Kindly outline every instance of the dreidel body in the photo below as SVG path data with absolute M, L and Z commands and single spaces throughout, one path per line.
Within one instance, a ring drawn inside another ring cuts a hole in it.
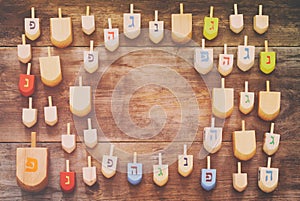
M 134 13 L 133 10 L 133 4 L 130 4 L 130 13 L 124 13 L 123 16 L 123 26 L 124 34 L 127 38 L 131 39 L 135 39 L 136 38 L 140 35 L 141 21 L 141 14 L 139 13 Z
M 30 75 L 31 63 L 28 63 L 27 72 L 27 74 L 20 74 L 19 82 L 18 87 L 19 85 L 19 90 L 22 95 L 26 97 L 30 96 L 34 93 L 35 87 L 35 77 L 34 75 Z
M 260 52 L 260 69 L 263 73 L 268 74 L 269 74 L 274 71 L 276 64 L 276 53 L 274 52 L 269 52 L 268 49 L 268 42 L 266 39 L 265 44 L 265 52 Z
M 119 46 L 119 29 L 117 28 L 112 28 L 111 18 L 108 18 L 108 23 L 109 27 L 108 29 L 104 29 L 104 44 L 106 49 L 112 52 L 116 50 Z
M 227 44 L 224 44 L 224 54 L 219 54 L 219 57 L 218 70 L 221 75 L 226 76 L 230 74 L 232 72 L 233 68 L 233 63 L 234 55 L 232 54 L 227 54 Z
M 214 126 L 215 122 L 215 120 L 216 119 L 212 118 L 211 123 L 211 127 L 206 127 L 204 128 L 203 137 L 203 145 L 207 152 L 208 151 L 210 153 L 215 153 L 221 148 L 222 142 L 222 128 L 220 127 L 216 127 Z
M 202 39 L 202 48 L 195 48 L 194 55 L 194 67 L 200 74 L 204 74 L 204 75 L 211 71 L 213 67 L 213 49 L 211 48 L 205 48 L 205 39 Z
M 159 154 L 159 164 L 157 165 L 153 165 L 153 180 L 156 185 L 160 186 L 164 186 L 168 181 L 168 165 L 164 164 L 162 164 L 162 157 L 160 152 Z
M 212 40 L 217 37 L 218 33 L 218 25 L 219 19 L 214 17 L 213 16 L 213 6 L 211 6 L 210 9 L 210 15 L 209 17 L 205 16 L 204 19 L 203 35 L 206 39 L 211 40 Z
M 66 160 L 66 172 L 60 172 L 60 186 L 63 192 L 66 193 L 70 193 L 74 191 L 76 183 L 76 173 L 74 172 L 70 172 L 69 167 L 69 160 Z
M 270 132 L 265 133 L 264 137 L 263 150 L 268 156 L 270 156 L 276 153 L 279 147 L 280 139 L 280 135 L 278 134 L 273 133 L 274 131 L 274 123 L 271 123 L 271 127 Z
M 89 73 L 94 73 L 98 68 L 99 67 L 98 62 L 98 51 L 94 51 L 93 48 L 93 42 L 91 39 L 90 44 L 90 51 L 84 51 L 84 69 Z
M 98 141 L 97 133 L 97 129 L 92 129 L 91 119 L 89 117 L 88 119 L 88 129 L 84 130 L 84 142 L 86 146 L 90 148 L 94 148 L 97 145 Z
M 243 14 L 238 14 L 237 5 L 238 4 L 234 4 L 234 15 L 230 15 L 229 18 L 230 30 L 237 34 L 241 32 L 243 30 L 244 26 Z
M 86 14 L 85 16 L 81 16 L 82 31 L 87 35 L 91 35 L 95 30 L 95 19 L 94 15 L 89 15 L 90 11 L 90 7 L 88 5 L 86 9 Z
M 271 168 L 271 157 L 268 157 L 268 163 L 267 167 L 259 167 L 258 172 L 258 185 L 260 189 L 264 192 L 269 193 L 274 191 L 277 187 L 278 186 L 279 170 L 278 168 Z
M 52 98 L 53 97 L 49 96 L 48 97 L 49 106 L 45 107 L 44 108 L 44 113 L 45 123 L 50 126 L 54 126 L 58 121 L 57 111 L 57 107 L 52 105 Z
M 112 177 L 116 174 L 117 162 L 117 157 L 112 155 L 114 154 L 113 153 L 114 145 L 111 145 L 110 150 L 110 154 L 108 155 L 103 155 L 102 163 L 102 167 L 101 171 L 103 175 L 107 178 L 111 178 Z
M 247 187 L 248 184 L 247 179 L 247 173 L 242 173 L 241 170 L 241 162 L 238 162 L 238 173 L 233 173 L 232 176 L 233 182 L 233 186 L 236 191 L 240 192 L 244 191 Z
M 40 35 L 40 27 L 39 18 L 35 18 L 35 14 L 34 7 L 32 7 L 31 10 L 31 18 L 25 18 L 24 20 L 25 34 L 27 38 L 33 41 L 37 39 Z
M 82 168 L 83 176 L 83 180 L 86 185 L 91 186 L 95 184 L 97 180 L 96 167 L 97 166 L 92 166 L 91 163 L 91 156 L 88 156 L 88 167 L 84 167 Z
M 188 146 L 184 145 L 184 151 L 183 155 L 178 155 L 178 171 L 181 176 L 186 177 L 190 175 L 192 173 L 193 169 L 193 155 L 187 155 L 187 147 Z
M 67 152 L 67 153 L 71 153 L 75 150 L 76 146 L 76 137 L 75 135 L 70 133 L 70 123 L 68 123 L 67 126 L 67 134 L 63 134 L 61 137 L 61 142 L 63 150 Z
M 210 156 L 207 156 L 207 169 L 201 169 L 201 185 L 204 190 L 209 191 L 215 188 L 216 184 L 216 169 L 210 169 Z
M 22 121 L 25 126 L 29 128 L 30 128 L 36 124 L 37 122 L 37 113 L 38 115 L 37 109 L 33 109 L 32 106 L 32 97 L 29 97 L 29 108 L 23 108 L 22 113 Z
M 134 154 L 134 158 L 133 163 L 128 163 L 127 166 L 127 179 L 130 184 L 135 185 L 139 184 L 142 180 L 143 173 L 142 172 L 142 165 L 141 163 L 137 163 L 137 155 L 135 151 Z
M 245 81 L 245 90 L 244 92 L 240 92 L 240 96 L 239 109 L 243 114 L 247 114 L 251 112 L 253 110 L 254 106 L 254 96 L 255 96 L 254 92 L 248 92 L 248 81 Z
M 262 15 L 262 5 L 259 5 L 259 14 L 254 16 L 253 19 L 253 27 L 255 31 L 259 34 L 262 34 L 266 32 L 269 26 L 269 16 L 267 15 Z
M 164 21 L 158 21 L 158 12 L 159 11 L 155 10 L 155 20 L 149 22 L 149 37 L 152 42 L 156 44 L 158 44 L 164 37 Z
M 244 39 L 244 45 L 240 45 L 238 46 L 237 59 L 237 64 L 238 68 L 244 72 L 249 70 L 253 67 L 255 58 L 255 46 L 251 46 L 247 45 L 247 36 L 245 36 Z
M 29 62 L 31 60 L 32 56 L 31 50 L 31 46 L 30 44 L 26 44 L 26 41 L 25 34 L 22 34 L 22 44 L 18 45 L 17 46 L 18 60 L 23 63 L 25 64 Z

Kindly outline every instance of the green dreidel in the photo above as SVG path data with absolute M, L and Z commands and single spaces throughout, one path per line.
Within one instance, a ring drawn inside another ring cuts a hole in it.
M 213 17 L 213 6 L 211 6 L 210 9 L 210 16 L 208 17 L 205 16 L 204 21 L 203 34 L 206 39 L 211 40 L 217 37 L 218 33 L 218 23 L 219 19 Z

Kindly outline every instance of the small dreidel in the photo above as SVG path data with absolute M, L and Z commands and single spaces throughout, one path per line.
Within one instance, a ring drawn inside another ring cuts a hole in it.
M 202 39 L 202 48 L 195 48 L 194 55 L 194 66 L 198 73 L 199 72 L 201 74 L 206 74 L 212 70 L 213 66 L 213 48 L 205 48 L 205 39 Z
M 84 130 L 84 142 L 86 146 L 90 148 L 94 148 L 97 144 L 98 143 L 97 136 L 97 129 L 92 129 L 92 125 L 91 120 L 92 119 L 88 118 L 88 129 L 86 130 Z
M 82 168 L 83 176 L 83 180 L 86 185 L 91 186 L 95 184 L 97 180 L 96 167 L 97 166 L 92 166 L 91 160 L 91 156 L 88 156 L 88 167 L 84 167 Z
M 127 178 L 128 182 L 132 184 L 132 185 L 136 185 L 140 183 L 142 180 L 143 173 L 142 172 L 142 165 L 141 163 L 137 163 L 137 154 L 135 151 L 134 154 L 133 163 L 128 163 L 127 166 Z
M 226 76 L 230 74 L 232 72 L 233 68 L 233 63 L 234 55 L 232 54 L 227 54 L 227 44 L 224 44 L 224 54 L 219 54 L 219 59 L 218 70 L 221 75 Z
M 245 122 L 246 121 L 242 120 L 242 130 L 240 131 L 234 131 L 232 137 L 233 135 L 233 148 L 234 156 L 240 160 L 245 161 L 249 160 L 249 159 L 253 158 L 256 152 L 256 139 L 255 130 L 245 130 Z
M 37 192 L 41 191 L 47 187 L 48 183 L 48 149 L 41 147 L 36 147 L 36 132 L 31 132 L 31 148 L 17 148 L 16 153 L 16 172 L 17 182 L 21 189 L 30 192 Z
M 221 88 L 213 88 L 213 98 L 212 107 L 213 105 L 212 111 L 215 116 L 221 118 L 225 118 L 229 117 L 232 113 L 234 104 L 234 89 L 232 88 L 225 88 L 225 78 L 222 78 L 221 81 Z
M 239 109 L 243 114 L 248 114 L 253 110 L 254 106 L 254 96 L 255 96 L 254 92 L 248 92 L 248 81 L 245 81 L 245 92 L 240 92 L 240 96 Z
M 210 156 L 207 156 L 207 169 L 201 169 L 201 185 L 204 190 L 209 191 L 215 188 L 216 184 L 216 169 L 210 169 Z
M 57 111 L 57 107 L 52 105 L 52 97 L 50 96 L 48 96 L 48 101 L 49 105 L 48 107 L 44 107 L 44 113 L 45 123 L 50 126 L 54 126 L 57 122 L 58 120 Z
M 253 27 L 255 31 L 259 34 L 262 34 L 266 32 L 269 26 L 269 16 L 267 15 L 262 15 L 262 10 L 263 6 L 261 5 L 259 5 L 259 14 L 254 16 L 253 21 Z
M 117 157 L 115 156 L 113 156 L 114 145 L 112 144 L 110 147 L 110 154 L 108 155 L 103 155 L 102 164 L 102 168 L 101 170 L 103 175 L 107 178 L 109 178 L 113 177 L 116 173 L 117 163 Z
M 90 43 L 90 51 L 84 51 L 84 69 L 89 73 L 94 73 L 98 68 L 98 51 L 94 51 L 93 46 L 93 40 L 91 40 Z
M 233 186 L 236 191 L 240 192 L 244 191 L 247 187 L 248 182 L 247 181 L 247 173 L 242 173 L 241 170 L 241 162 L 238 162 L 238 173 L 233 173 L 232 177 L 233 179 Z
M 39 18 L 35 18 L 35 10 L 33 6 L 31 9 L 31 18 L 25 18 L 24 20 L 25 34 L 27 38 L 33 41 L 37 39 L 40 35 L 40 27 Z
M 273 71 L 274 71 L 276 64 L 276 53 L 274 52 L 269 52 L 268 49 L 268 42 L 269 41 L 265 40 L 265 52 L 260 52 L 260 69 L 263 73 L 268 74 L 269 74 Z
M 183 155 L 178 155 L 178 170 L 179 174 L 183 176 L 183 177 L 187 177 L 188 176 L 192 173 L 193 169 L 193 155 L 187 155 L 187 146 L 185 143 L 184 147 L 184 151 Z
M 203 145 L 206 150 L 210 153 L 215 153 L 221 148 L 222 140 L 222 127 L 215 127 L 215 118 L 212 118 L 211 121 L 211 127 L 206 127 L 204 128 L 203 137 Z
M 158 12 L 159 11 L 155 10 L 155 20 L 149 22 L 149 37 L 152 42 L 156 44 L 158 44 L 164 37 L 164 21 L 158 21 Z
M 19 90 L 22 95 L 26 97 L 30 96 L 34 93 L 35 89 L 35 77 L 34 75 L 30 75 L 31 67 L 31 63 L 28 63 L 27 66 L 27 74 L 20 74 L 19 83 Z
M 127 38 L 132 39 L 134 39 L 138 37 L 140 33 L 141 23 L 141 14 L 139 13 L 134 13 L 134 5 L 132 4 L 130 4 L 130 13 L 124 13 L 123 16 L 123 26 L 124 34 Z
M 18 60 L 21 62 L 25 64 L 29 62 L 31 60 L 32 56 L 31 50 L 31 46 L 30 44 L 26 44 L 26 41 L 25 34 L 22 34 L 22 44 L 18 45 L 17 44 Z
M 37 113 L 38 113 L 37 109 L 33 109 L 32 106 L 32 97 L 29 97 L 29 108 L 23 108 L 22 113 L 22 121 L 25 126 L 29 128 L 30 128 L 36 124 L 37 122 Z
M 62 17 L 62 15 L 61 8 L 58 8 L 58 18 L 50 18 L 50 38 L 53 45 L 59 48 L 63 48 L 67 47 L 71 44 L 73 40 L 72 31 L 72 22 L 70 17 Z
M 280 92 L 270 91 L 270 83 L 268 79 L 266 82 L 266 91 L 261 91 L 260 90 L 259 95 L 258 116 L 262 119 L 266 121 L 270 121 L 275 119 L 279 114 L 280 110 L 281 94 Z
M 106 49 L 112 52 L 116 50 L 119 46 L 119 29 L 117 28 L 112 28 L 111 18 L 108 18 L 108 29 L 104 29 L 104 44 Z
M 180 13 L 178 14 L 173 14 L 171 15 L 172 21 L 171 20 L 172 30 L 172 39 L 174 42 L 181 43 L 186 43 L 190 41 L 192 37 L 192 13 L 183 13 L 183 3 L 180 3 Z
M 82 78 L 80 75 L 79 80 L 79 86 L 71 86 L 70 89 L 70 111 L 75 115 L 79 117 L 82 117 L 87 115 L 91 110 L 91 87 L 89 86 L 82 86 Z
M 61 142 L 63 150 L 64 150 L 68 153 L 72 153 L 75 150 L 76 146 L 76 137 L 75 135 L 70 133 L 70 123 L 67 123 L 67 134 L 63 134 L 61 137 Z
M 94 15 L 90 15 L 90 6 L 87 6 L 86 9 L 86 14 L 85 16 L 81 16 L 82 30 L 86 35 L 91 35 L 95 30 L 95 19 Z
M 69 164 L 69 160 L 66 160 L 66 172 L 60 172 L 60 186 L 63 192 L 66 193 L 70 193 L 74 191 L 76 183 L 76 173 L 74 172 L 70 172 Z
M 259 167 L 258 174 L 258 185 L 261 190 L 266 193 L 268 193 L 272 192 L 276 189 L 278 185 L 279 169 L 277 168 L 271 168 L 271 157 L 268 157 L 267 167 Z
M 244 44 L 243 46 L 241 45 L 238 46 L 237 59 L 237 65 L 240 70 L 244 71 L 244 72 L 249 70 L 254 64 L 255 56 L 255 46 L 248 46 L 247 43 L 248 38 L 245 34 L 244 39 Z
M 159 154 L 159 164 L 157 165 L 153 165 L 153 180 L 156 185 L 160 186 L 160 187 L 165 185 L 168 181 L 168 165 L 164 164 L 163 166 L 162 161 L 162 156 L 160 152 Z
M 204 37 L 209 40 L 212 40 L 217 37 L 218 33 L 218 25 L 219 19 L 214 17 L 213 16 L 213 6 L 210 6 L 210 15 L 209 17 L 205 16 L 204 18 L 204 22 L 203 33 Z
M 269 133 L 265 133 L 264 140 L 263 149 L 265 153 L 269 156 L 273 155 L 278 149 L 279 148 L 280 136 L 279 134 L 274 134 L 274 123 L 271 123 L 271 128 Z
M 230 15 L 229 18 L 230 27 L 231 31 L 232 31 L 237 34 L 241 32 L 243 30 L 244 26 L 243 14 L 238 14 L 238 11 L 237 4 L 234 4 L 234 15 Z
M 58 56 L 51 56 L 50 46 L 49 48 L 48 46 L 48 56 L 46 57 L 40 57 L 39 59 L 40 67 L 41 79 L 44 85 L 51 87 L 57 86 L 62 80 L 62 75 L 60 61 L 60 57 Z

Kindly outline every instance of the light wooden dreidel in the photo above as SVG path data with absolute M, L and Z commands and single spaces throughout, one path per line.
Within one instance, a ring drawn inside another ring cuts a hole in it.
M 123 26 L 124 34 L 127 38 L 132 39 L 134 39 L 138 37 L 140 33 L 141 21 L 141 14 L 139 13 L 134 13 L 134 5 L 132 4 L 130 4 L 130 13 L 124 13 L 123 16 Z
M 31 132 L 31 148 L 17 148 L 16 153 L 16 175 L 18 184 L 23 190 L 31 192 L 38 192 L 43 190 L 48 184 L 48 148 L 36 147 L 36 132 Z
M 204 128 L 203 137 L 203 145 L 206 150 L 210 153 L 215 153 L 221 148 L 222 140 L 222 127 L 215 127 L 215 118 L 212 118 L 211 121 L 211 127 L 206 127 Z
M 275 119 L 279 114 L 280 110 L 281 94 L 280 92 L 270 91 L 270 83 L 267 79 L 266 84 L 266 91 L 261 91 L 260 90 L 259 95 L 258 116 L 262 119 L 266 121 L 270 121 Z
M 205 16 L 204 18 L 204 22 L 203 33 L 204 37 L 209 40 L 212 40 L 217 37 L 218 33 L 218 25 L 219 19 L 213 17 L 213 6 L 210 6 L 210 15 L 209 17 Z
M 255 96 L 254 92 L 248 92 L 248 81 L 245 81 L 245 92 L 240 92 L 240 96 L 239 109 L 243 114 L 248 114 L 253 110 L 254 106 L 254 96 Z
M 95 30 L 95 19 L 94 15 L 90 15 L 90 6 L 87 6 L 86 9 L 86 14 L 85 16 L 81 16 L 82 30 L 86 35 L 91 35 Z
M 241 170 L 241 162 L 238 162 L 238 171 L 237 173 L 233 173 L 232 177 L 233 179 L 233 186 L 236 191 L 241 192 L 245 190 L 247 186 L 248 182 L 247 181 L 247 173 L 242 173 Z
M 23 108 L 22 113 L 22 121 L 25 126 L 29 128 L 30 128 L 36 124 L 37 122 L 37 113 L 38 113 L 37 109 L 33 109 L 32 106 L 32 97 L 29 97 L 29 108 Z
M 98 51 L 94 51 L 93 46 L 93 40 L 91 40 L 90 43 L 90 51 L 84 51 L 84 69 L 89 73 L 94 73 L 98 68 Z
M 264 140 L 263 149 L 266 154 L 270 156 L 274 154 L 278 149 L 279 148 L 280 136 L 279 134 L 274 134 L 274 123 L 271 123 L 271 128 L 269 133 L 265 133 Z
M 245 34 L 244 39 L 244 44 L 243 46 L 241 45 L 238 46 L 237 59 L 237 65 L 240 70 L 244 71 L 244 72 L 249 70 L 254 64 L 255 56 L 255 46 L 248 46 L 247 43 L 248 38 Z
M 241 32 L 243 30 L 244 26 L 243 14 L 238 14 L 238 11 L 237 4 L 234 4 L 234 15 L 230 15 L 229 18 L 230 27 L 231 31 L 232 31 L 237 34 Z
M 95 184 L 97 180 L 96 167 L 97 166 L 92 166 L 91 161 L 91 156 L 88 156 L 88 167 L 84 167 L 82 168 L 83 176 L 83 180 L 86 185 L 91 186 Z
M 140 183 L 142 180 L 143 173 L 142 172 L 142 165 L 141 163 L 137 163 L 137 154 L 135 151 L 134 154 L 133 163 L 128 163 L 127 166 L 127 178 L 128 182 L 132 184 L 132 185 L 136 185 Z
M 73 39 L 72 32 L 72 22 L 70 17 L 62 17 L 62 15 L 61 8 L 58 8 L 58 18 L 50 18 L 50 38 L 53 45 L 59 48 L 63 48 L 67 47 L 71 44 Z
M 102 168 L 101 170 L 103 175 L 107 178 L 109 178 L 113 177 L 116 173 L 117 161 L 117 157 L 115 156 L 113 156 L 114 145 L 112 144 L 110 147 L 110 154 L 108 155 L 103 155 L 102 164 Z
M 19 82 L 18 87 L 19 85 L 19 90 L 22 95 L 26 97 L 30 96 L 34 93 L 35 89 L 35 77 L 34 75 L 30 75 L 31 67 L 31 63 L 28 63 L 27 66 L 27 74 L 20 74 Z
M 277 168 L 271 168 L 271 157 L 268 157 L 268 160 L 267 167 L 259 167 L 258 174 L 258 185 L 260 189 L 264 192 L 268 193 L 272 192 L 276 189 L 278 185 L 279 169 Z
M 265 52 L 260 52 L 260 69 L 263 73 L 268 74 L 269 74 L 273 71 L 274 71 L 276 64 L 276 53 L 274 52 L 269 52 L 268 49 L 268 42 L 269 41 L 265 40 Z
M 210 169 L 210 156 L 207 156 L 207 169 L 201 169 L 201 185 L 204 190 L 209 191 L 215 188 L 216 184 L 216 169 Z
M 234 104 L 234 89 L 232 88 L 225 88 L 225 78 L 222 78 L 221 81 L 221 88 L 213 88 L 213 94 L 212 92 L 213 97 L 212 106 L 212 111 L 215 116 L 221 118 L 225 118 L 229 117 L 232 113 Z
M 267 15 L 262 15 L 262 10 L 263 6 L 261 5 L 259 5 L 259 14 L 254 16 L 253 21 L 253 27 L 255 31 L 259 34 L 262 34 L 266 32 L 269 26 L 269 16 Z
M 193 155 L 187 155 L 187 146 L 185 143 L 184 147 L 184 151 L 183 155 L 178 155 L 178 170 L 179 174 L 185 177 L 189 176 L 193 170 Z
M 68 153 L 72 153 L 75 150 L 76 146 L 76 136 L 70 133 L 70 123 L 67 123 L 67 134 L 63 134 L 61 137 L 61 142 L 63 150 L 64 150 Z
M 152 42 L 156 44 L 158 44 L 164 37 L 164 21 L 158 21 L 158 12 L 159 11 L 155 10 L 155 20 L 149 22 L 149 37 Z
M 50 96 L 48 96 L 48 101 L 49 105 L 48 107 L 44 107 L 44 113 L 45 123 L 50 126 L 54 126 L 57 122 L 58 120 L 57 111 L 57 107 L 52 105 L 52 97 Z
M 94 148 L 97 144 L 98 143 L 97 136 L 97 129 L 92 129 L 92 125 L 91 120 L 92 119 L 88 118 L 88 129 L 86 130 L 84 130 L 84 142 L 86 146 L 90 148 Z
M 202 48 L 195 48 L 194 55 L 194 68 L 201 74 L 206 74 L 212 70 L 213 66 L 213 48 L 205 48 L 205 39 L 202 39 Z
M 76 173 L 74 172 L 70 172 L 69 164 L 69 160 L 66 160 L 66 172 L 60 172 L 60 186 L 63 192 L 66 193 L 70 193 L 74 191 L 76 183 Z
M 24 20 L 25 34 L 27 38 L 33 41 L 37 39 L 40 35 L 40 27 L 39 18 L 35 18 L 35 11 L 33 6 L 31 9 L 31 18 L 25 18 Z
M 18 58 L 19 61 L 26 64 L 27 63 L 31 60 L 32 56 L 31 50 L 31 46 L 30 44 L 26 44 L 26 41 L 25 34 L 22 34 L 22 44 L 21 44 L 17 46 Z
M 232 71 L 233 67 L 233 63 L 234 55 L 232 54 L 227 54 L 227 44 L 224 44 L 224 54 L 219 54 L 219 59 L 218 70 L 221 75 L 225 76 L 229 75 Z
M 87 115 L 91 110 L 91 87 L 89 86 L 82 86 L 82 78 L 80 75 L 79 80 L 79 86 L 71 86 L 70 89 L 70 111 L 75 115 L 79 117 L 83 117 Z
M 111 18 L 108 18 L 108 29 L 104 29 L 104 44 L 106 49 L 112 52 L 116 50 L 119 46 L 119 29 L 117 28 L 112 28 Z
M 159 155 L 159 164 L 157 165 L 153 165 L 153 180 L 156 185 L 160 186 L 164 186 L 168 181 L 168 165 L 165 164 L 164 166 L 162 163 L 162 156 L 160 152 Z

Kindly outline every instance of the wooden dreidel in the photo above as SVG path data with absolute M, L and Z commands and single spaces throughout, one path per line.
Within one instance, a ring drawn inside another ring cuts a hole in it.
M 201 169 L 201 185 L 204 190 L 209 191 L 215 188 L 216 184 L 216 169 L 210 169 L 210 156 L 207 156 L 207 169 Z
M 141 14 L 139 13 L 134 13 L 134 5 L 132 4 L 130 4 L 130 13 L 124 13 L 123 16 L 123 26 L 124 34 L 127 38 L 132 39 L 134 39 L 138 37 L 140 33 L 141 21 Z
M 229 117 L 232 113 L 234 104 L 234 89 L 232 88 L 225 88 L 225 78 L 222 78 L 221 81 L 221 88 L 213 88 L 213 92 L 212 94 L 213 98 L 212 105 L 212 111 L 215 116 L 221 118 L 225 118 Z
M 215 122 L 215 118 L 212 118 L 211 121 L 211 127 L 206 127 L 204 128 L 203 139 L 203 145 L 206 150 L 210 153 L 215 153 L 221 148 L 222 140 L 222 127 L 216 127 L 214 126 Z
M 17 46 L 18 58 L 19 61 L 26 64 L 27 63 L 31 60 L 32 56 L 31 50 L 31 46 L 30 44 L 26 44 L 26 41 L 25 34 L 22 34 L 22 44 L 21 44 Z
M 160 186 L 164 186 L 168 181 L 168 165 L 163 165 L 162 162 L 162 156 L 160 152 L 159 154 L 159 164 L 157 165 L 153 165 L 153 180 L 156 185 Z
M 218 70 L 221 75 L 225 76 L 229 75 L 232 71 L 233 67 L 233 63 L 234 55 L 232 54 L 227 54 L 227 44 L 224 44 L 224 54 L 219 54 L 219 59 Z
M 128 163 L 127 166 L 127 178 L 128 182 L 132 184 L 132 185 L 136 185 L 140 183 L 142 179 L 143 174 L 142 171 L 142 165 L 141 163 L 137 163 L 137 154 L 135 151 L 134 154 L 133 163 Z
M 101 168 L 102 173 L 106 178 L 110 178 L 114 176 L 116 173 L 117 161 L 117 157 L 115 156 L 113 156 L 114 145 L 111 145 L 110 150 L 110 154 L 108 155 L 103 155 L 102 164 L 102 170 Z
M 234 4 L 234 15 L 230 15 L 229 18 L 230 28 L 232 32 L 233 30 L 233 32 L 238 34 L 239 33 L 243 30 L 244 27 L 243 14 L 238 14 L 237 4 Z
M 243 114 L 247 114 L 251 112 L 254 107 L 254 92 L 248 92 L 248 81 L 245 81 L 245 92 L 240 92 L 240 96 L 239 109 Z
M 119 46 L 119 29 L 117 28 L 112 28 L 111 18 L 108 18 L 108 24 L 109 28 L 108 29 L 104 29 L 104 44 L 106 49 L 112 52 L 116 50 Z
M 217 37 L 218 33 L 218 23 L 219 19 L 213 17 L 213 6 L 210 6 L 210 16 L 208 17 L 205 16 L 204 21 L 203 34 L 206 39 L 211 40 Z
M 274 123 L 271 123 L 271 128 L 269 133 L 265 133 L 264 140 L 263 149 L 266 154 L 270 156 L 274 154 L 278 149 L 279 148 L 280 136 L 279 134 L 274 134 Z
M 87 6 L 86 9 L 86 14 L 85 16 L 81 16 L 82 30 L 86 35 L 91 35 L 95 30 L 95 19 L 94 15 L 90 15 L 90 6 Z
M 279 115 L 280 109 L 281 94 L 280 92 L 270 91 L 270 84 L 268 80 L 266 82 L 266 91 L 261 91 L 260 90 L 259 95 L 258 116 L 262 119 L 266 121 L 270 121 L 273 120 Z
M 17 148 L 16 153 L 16 175 L 18 184 L 23 190 L 31 192 L 38 192 L 43 190 L 48 184 L 48 148 L 36 147 L 36 132 L 31 132 L 31 148 Z
M 66 172 L 60 172 L 60 186 L 63 192 L 66 193 L 72 193 L 75 188 L 76 180 L 76 176 L 75 172 L 70 172 L 69 165 L 69 160 L 66 160 Z
M 276 63 L 276 53 L 274 52 L 269 52 L 268 49 L 268 42 L 269 41 L 265 40 L 265 52 L 260 52 L 260 69 L 263 73 L 268 74 L 269 74 L 275 69 Z
M 266 32 L 269 26 L 269 16 L 267 15 L 262 15 L 262 7 L 264 6 L 260 5 L 259 6 L 259 15 L 255 15 L 253 19 L 253 27 L 255 31 L 259 34 L 262 34 Z
M 61 137 L 61 142 L 63 150 L 64 150 L 68 153 L 72 153 L 75 150 L 76 146 L 76 136 L 70 133 L 70 123 L 67 123 L 67 134 L 63 134 Z
M 247 186 L 248 182 L 247 184 L 247 173 L 242 173 L 241 170 L 241 162 L 238 162 L 238 173 L 233 173 L 232 178 L 233 176 L 233 185 L 234 189 L 238 191 L 239 192 L 241 192 L 245 190 Z
M 89 117 L 88 120 L 88 129 L 86 130 L 84 130 L 84 142 L 86 146 L 90 148 L 94 148 L 97 144 L 98 143 L 97 136 L 97 129 L 92 129 L 91 119 Z
M 40 29 L 39 18 L 35 18 L 35 11 L 33 6 L 31 9 L 31 18 L 26 18 L 24 19 L 25 29 L 25 34 L 27 38 L 33 41 L 37 39 L 40 35 Z
M 91 87 L 89 86 L 82 86 L 82 78 L 80 75 L 79 80 L 79 86 L 71 86 L 70 89 L 70 111 L 75 115 L 81 117 L 86 116 L 91 110 Z
M 19 83 L 19 90 L 22 95 L 26 97 L 30 96 L 34 93 L 35 87 L 35 77 L 34 75 L 30 75 L 31 67 L 31 63 L 28 63 L 27 66 L 27 74 L 20 74 Z
M 206 74 L 212 70 L 213 66 L 213 48 L 205 48 L 205 39 L 202 39 L 202 48 L 195 48 L 194 57 L 194 66 L 198 73 L 199 72 L 201 74 Z
M 68 46 L 72 43 L 73 38 L 72 33 L 72 22 L 70 17 L 64 17 L 63 19 L 62 15 L 61 8 L 58 8 L 58 18 L 50 18 L 50 38 L 53 45 L 60 48 L 64 48 Z
M 88 167 L 84 167 L 82 168 L 83 176 L 83 180 L 86 185 L 91 186 L 95 184 L 97 180 L 96 167 L 97 166 L 93 166 L 92 168 L 91 160 L 91 156 L 88 156 Z
M 180 3 L 180 14 L 173 14 L 171 15 L 172 21 L 171 20 L 172 30 L 172 39 L 174 42 L 181 43 L 186 43 L 190 41 L 192 37 L 192 14 L 190 13 L 183 13 L 183 3 Z
M 237 59 L 237 65 L 240 70 L 244 71 L 244 72 L 249 70 L 254 64 L 255 56 L 255 46 L 248 46 L 247 44 L 247 40 L 248 38 L 245 34 L 244 39 L 244 46 L 240 45 L 238 46 Z
M 32 106 L 32 97 L 29 97 L 29 108 L 23 108 L 22 113 L 22 121 L 25 126 L 29 128 L 30 128 L 36 124 L 37 122 L 37 111 L 38 113 L 37 109 L 33 109 Z
M 45 123 L 50 126 L 54 126 L 57 122 L 58 120 L 57 111 L 57 107 L 52 105 L 52 97 L 50 96 L 48 96 L 48 101 L 49 105 L 48 107 L 44 107 L 44 113 Z
M 98 68 L 98 51 L 94 51 L 93 46 L 93 40 L 91 40 L 90 43 L 90 51 L 84 51 L 84 69 L 89 73 L 94 73 Z
M 277 168 L 271 168 L 271 157 L 268 157 L 268 160 L 267 167 L 259 167 L 258 174 L 258 185 L 260 189 L 264 192 L 268 193 L 272 192 L 277 188 L 278 184 L 279 169 Z
M 178 170 L 179 174 L 185 177 L 189 176 L 193 170 L 193 155 L 187 155 L 187 146 L 185 143 L 184 147 L 184 151 L 183 155 L 178 155 Z
M 163 39 L 164 35 L 164 21 L 158 21 L 158 12 L 159 11 L 155 10 L 155 20 L 149 22 L 149 37 L 152 42 L 156 44 L 157 44 Z

